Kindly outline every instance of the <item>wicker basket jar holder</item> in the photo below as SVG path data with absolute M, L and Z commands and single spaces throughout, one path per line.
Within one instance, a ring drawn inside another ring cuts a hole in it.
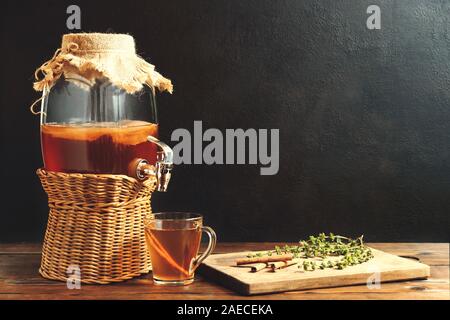
M 41 266 L 39 272 L 44 278 L 66 281 L 69 277 L 68 268 L 79 268 L 81 273 L 80 278 L 81 283 L 91 283 L 104 284 L 126 280 L 151 271 L 151 262 L 145 239 L 144 220 L 151 212 L 150 199 L 156 185 L 156 178 L 153 176 L 142 182 L 124 175 L 98 174 L 81 174 L 53 172 L 38 169 L 37 174 L 48 197 L 49 213 L 48 222 L 43 245 Z

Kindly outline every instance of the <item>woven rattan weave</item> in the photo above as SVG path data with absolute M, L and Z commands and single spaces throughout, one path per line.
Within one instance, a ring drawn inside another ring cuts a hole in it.
M 150 256 L 145 243 L 144 218 L 151 213 L 150 199 L 155 187 L 156 178 L 152 177 L 142 182 L 124 175 L 63 173 L 57 172 L 48 172 L 40 168 L 37 173 L 48 196 L 49 213 L 48 222 L 43 245 L 41 266 L 39 271 L 44 278 L 66 281 L 71 275 L 71 271 L 79 269 L 81 283 L 94 283 L 103 284 L 122 281 L 149 272 L 151 268 Z

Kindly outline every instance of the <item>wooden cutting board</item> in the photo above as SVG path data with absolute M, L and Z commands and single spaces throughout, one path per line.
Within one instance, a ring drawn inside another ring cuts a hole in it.
M 253 273 L 247 268 L 236 267 L 235 263 L 237 259 L 246 257 L 249 252 L 244 252 L 212 255 L 206 259 L 199 270 L 202 275 L 244 295 L 249 295 L 318 288 L 343 286 L 372 283 L 378 278 L 381 282 L 427 278 L 430 274 L 430 267 L 412 259 L 400 257 L 371 248 L 374 258 L 362 264 L 348 267 L 342 270 L 330 269 L 303 272 L 297 265 L 272 272 L 266 269 Z

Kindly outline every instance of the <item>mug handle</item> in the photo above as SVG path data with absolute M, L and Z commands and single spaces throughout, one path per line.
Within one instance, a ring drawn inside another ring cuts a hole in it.
M 215 231 L 211 228 L 207 226 L 201 226 L 201 231 L 206 233 L 207 234 L 209 238 L 209 242 L 207 247 L 203 254 L 196 258 L 192 263 L 191 273 L 192 272 L 194 272 L 207 257 L 212 253 L 215 248 L 217 240 L 217 237 Z

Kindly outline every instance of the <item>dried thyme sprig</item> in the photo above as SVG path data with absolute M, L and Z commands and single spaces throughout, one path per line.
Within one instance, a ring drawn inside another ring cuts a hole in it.
M 324 269 L 328 268 L 343 269 L 348 266 L 359 264 L 367 261 L 373 258 L 372 250 L 364 245 L 363 236 L 353 239 L 331 233 L 328 235 L 321 233 L 317 236 L 311 236 L 306 240 L 300 241 L 298 245 L 292 246 L 286 245 L 281 247 L 276 245 L 274 250 L 253 254 L 249 254 L 248 257 L 258 257 L 266 255 L 291 253 L 294 258 L 317 258 L 322 259 L 319 263 L 315 261 L 305 260 L 299 267 L 306 271 L 312 271 L 318 269 Z M 333 256 L 335 257 L 342 256 L 340 259 L 334 260 L 326 259 Z

